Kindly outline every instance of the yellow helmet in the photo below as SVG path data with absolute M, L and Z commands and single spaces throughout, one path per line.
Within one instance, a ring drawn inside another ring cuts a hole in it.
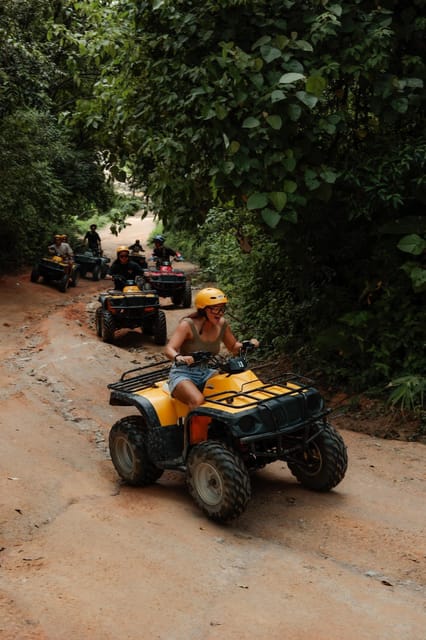
M 118 255 L 125 252 L 129 254 L 130 252 L 129 248 L 127 246 L 121 245 L 123 246 L 119 246 L 116 251 L 117 255 Z
M 213 306 L 219 304 L 226 304 L 228 300 L 225 294 L 221 290 L 212 287 L 208 287 L 201 290 L 196 294 L 194 303 L 197 309 L 203 309 L 208 306 Z

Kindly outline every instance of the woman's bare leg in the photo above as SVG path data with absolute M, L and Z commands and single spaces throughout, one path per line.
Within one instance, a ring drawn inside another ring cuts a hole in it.
M 204 397 L 203 395 L 192 381 L 188 380 L 183 380 L 177 384 L 172 394 L 175 398 L 188 405 L 190 411 L 200 406 L 204 401 Z

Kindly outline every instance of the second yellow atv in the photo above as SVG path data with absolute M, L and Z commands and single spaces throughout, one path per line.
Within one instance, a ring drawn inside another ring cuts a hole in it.
M 153 336 L 156 345 L 165 345 L 167 340 L 167 326 L 165 313 L 161 310 L 158 295 L 152 291 L 142 291 L 136 282 L 132 280 L 128 281 L 118 276 L 114 276 L 115 289 L 100 294 L 98 299 L 100 305 L 95 312 L 95 322 L 97 335 L 105 342 L 113 343 L 116 331 L 120 329 L 133 329 L 140 328 L 143 334 Z
M 206 352 L 192 354 L 196 361 L 218 369 L 218 373 L 209 379 L 204 388 L 205 403 L 190 413 L 187 406 L 169 395 L 167 383 L 170 361 L 164 361 L 124 372 L 119 382 L 110 384 L 110 404 L 134 406 L 139 413 L 121 419 L 112 426 L 109 437 L 109 444 L 112 461 L 119 475 L 129 484 L 143 486 L 154 483 L 167 468 L 185 472 L 189 492 L 197 504 L 209 518 L 222 523 L 237 517 L 245 510 L 251 495 L 250 473 L 278 460 L 285 461 L 292 473 L 302 485 L 312 490 L 324 492 L 333 489 L 343 478 L 347 468 L 347 452 L 343 439 L 325 418 L 329 412 L 324 406 L 323 398 L 310 381 L 294 374 L 287 374 L 273 383 L 263 383 L 254 372 L 247 367 L 247 354 L 254 346 L 248 341 L 244 341 L 240 356 L 224 359 Z

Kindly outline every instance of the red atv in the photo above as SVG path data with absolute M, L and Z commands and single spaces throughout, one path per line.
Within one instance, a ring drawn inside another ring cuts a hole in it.
M 174 305 L 178 306 L 180 305 L 184 308 L 189 308 L 192 304 L 192 296 L 191 283 L 187 280 L 185 272 L 178 269 L 174 269 L 170 261 L 157 261 L 156 263 L 150 264 L 144 272 L 144 279 L 143 290 L 153 290 L 162 298 L 170 297 Z

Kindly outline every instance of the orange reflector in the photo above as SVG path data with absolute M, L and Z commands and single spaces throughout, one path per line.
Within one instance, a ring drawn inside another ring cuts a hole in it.
M 191 421 L 190 434 L 190 440 L 191 444 L 194 444 L 203 441 L 207 439 L 208 426 L 211 421 L 211 417 L 207 416 L 194 416 Z

